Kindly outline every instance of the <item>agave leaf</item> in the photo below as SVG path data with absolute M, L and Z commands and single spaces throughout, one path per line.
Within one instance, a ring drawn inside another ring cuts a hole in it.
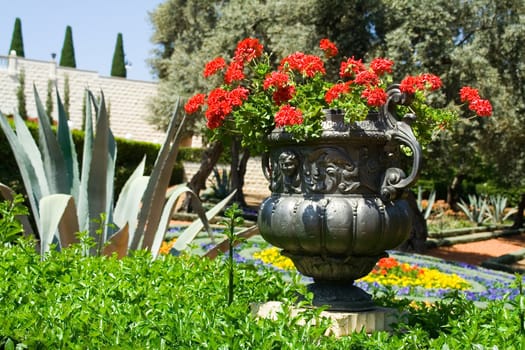
M 68 122 L 68 118 L 61 100 L 57 89 L 56 95 L 58 110 L 58 122 L 57 137 L 59 145 L 63 155 L 68 176 L 67 180 L 69 187 L 69 193 L 72 194 L 76 201 L 78 201 L 79 187 L 80 180 L 79 177 L 79 168 L 76 150 Z
M 39 184 L 39 177 L 32 163 L 30 158 L 26 152 L 24 147 L 11 127 L 4 115 L 0 111 L 0 125 L 9 143 L 21 174 L 29 199 L 33 215 L 37 224 L 37 229 L 40 233 L 39 222 L 39 202 L 42 195 L 42 189 Z M 26 142 L 30 143 L 32 139 L 34 145 L 34 141 L 31 136 Z M 21 118 L 17 115 L 15 115 L 15 121 Z M 23 126 L 21 130 L 25 127 L 27 130 L 27 126 L 22 122 Z M 37 152 L 39 154 L 38 149 Z
M 114 253 L 116 253 L 118 258 L 121 259 L 127 255 L 129 238 L 128 226 L 126 223 L 122 228 L 109 238 L 108 243 L 103 249 L 103 255 L 110 256 Z
M 183 126 L 185 122 L 186 114 L 177 129 L 175 126 L 175 119 L 179 106 L 179 101 L 177 101 L 172 119 L 169 125 L 165 141 L 160 150 L 151 174 L 149 183 L 142 200 L 143 207 L 140 212 L 139 220 L 137 226 L 137 231 L 139 234 L 134 236 L 131 247 L 137 249 L 141 236 L 144 236 L 142 247 L 147 249 L 151 248 L 161 215 L 170 178 L 177 155 L 182 134 Z M 140 234 L 144 231 L 144 235 Z
M 206 252 L 204 256 L 211 259 L 215 259 L 220 252 L 224 253 L 228 251 L 230 245 L 230 241 L 227 237 L 226 239 L 222 241 L 207 252 Z M 237 238 L 247 239 L 259 233 L 259 229 L 257 225 L 254 225 L 242 230 L 236 234 Z M 241 242 L 241 240 L 237 239 L 237 244 Z
M 63 194 L 53 194 L 48 196 L 43 197 L 40 202 L 41 221 L 40 225 L 42 229 L 41 234 L 41 254 L 44 255 L 49 249 L 54 236 L 59 229 L 59 237 L 62 248 L 70 244 L 78 241 L 75 235 L 79 232 L 74 200 L 71 195 Z
M 139 164 L 135 169 L 124 185 L 118 197 L 118 200 L 115 206 L 114 213 L 114 222 L 119 226 L 123 226 L 127 219 L 127 213 L 129 209 L 129 200 L 128 198 L 134 195 L 133 190 L 132 183 L 137 179 L 142 177 L 144 173 L 145 166 L 145 162 L 146 158 L 144 156 L 142 160 Z
M 159 222 L 151 248 L 151 252 L 154 258 L 157 257 L 161 244 L 167 231 L 172 214 L 175 208 L 177 199 L 183 194 L 187 193 L 194 197 L 198 203 L 196 209 L 201 221 L 211 236 L 212 233 L 211 228 L 198 196 L 186 185 L 179 185 L 172 190 L 164 207 L 161 218 Z
M 82 159 L 81 180 L 79 190 L 78 210 L 79 224 L 82 231 L 88 231 L 89 227 L 88 191 L 88 183 L 89 173 L 91 165 L 93 144 L 94 140 L 93 123 L 92 104 L 95 100 L 90 91 L 86 91 L 85 99 L 86 107 L 86 113 L 84 123 L 84 141 Z
M 135 234 L 138 218 L 138 214 L 142 204 L 141 199 L 147 186 L 149 180 L 149 176 L 140 176 L 138 177 L 131 180 L 133 181 L 128 181 L 122 190 L 115 208 L 114 215 L 114 221 L 117 226 L 121 227 L 126 224 L 129 226 L 129 238 L 131 242 Z
M 21 149 L 12 150 L 15 152 L 24 152 L 30 160 L 30 165 L 34 170 L 37 180 L 36 184 L 39 188 L 42 196 L 50 195 L 50 191 L 40 151 L 36 143 L 25 122 L 18 114 L 14 119 L 16 131 L 16 133 Z
M 35 86 L 34 87 L 34 95 L 38 114 L 39 124 L 39 144 L 44 166 L 50 189 L 50 193 L 70 193 L 70 186 L 67 184 L 70 182 L 64 158 L 56 137 L 51 127 L 50 123 Z
M 23 227 L 25 237 L 33 235 L 33 230 L 30 223 L 27 215 L 19 215 L 16 217 L 18 221 L 19 220 Z M 0 182 L 0 193 L 4 199 L 9 201 L 11 202 L 14 200 L 15 192 L 10 188 L 4 184 Z
M 188 245 L 195 237 L 201 230 L 203 226 L 203 220 L 194 220 L 184 231 L 178 238 L 174 244 L 173 248 L 179 251 L 186 249 Z M 217 204 L 212 208 L 206 212 L 206 218 L 209 220 L 215 216 L 228 204 L 235 194 L 236 190 L 235 189 L 232 193 Z M 200 201 L 196 201 L 196 203 L 200 204 Z
M 109 121 L 105 107 L 104 97 L 103 94 L 99 108 L 96 125 L 96 131 L 94 141 L 87 188 L 88 194 L 88 210 L 90 219 L 88 223 L 90 237 L 94 238 L 98 242 L 97 246 L 91 248 L 91 254 L 101 251 L 105 239 L 109 235 L 107 231 L 110 226 L 112 215 L 112 196 L 114 168 L 116 153 L 116 147 L 115 142 L 109 127 Z M 100 224 L 91 219 L 99 218 L 101 214 L 106 214 L 106 222 L 102 223 L 104 232 L 102 235 L 96 234 Z

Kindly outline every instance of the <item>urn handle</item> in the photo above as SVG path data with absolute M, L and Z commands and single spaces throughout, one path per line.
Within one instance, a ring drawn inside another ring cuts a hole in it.
M 421 147 L 412 130 L 411 124 L 416 118 L 415 114 L 407 113 L 400 122 L 395 116 L 395 106 L 399 104 L 408 105 L 411 103 L 411 96 L 403 93 L 399 89 L 399 85 L 392 85 L 387 92 L 389 97 L 381 112 L 388 129 L 386 132 L 387 137 L 391 140 L 409 147 L 412 153 L 412 165 L 410 174 L 407 177 L 405 173 L 402 169 L 396 167 L 388 168 L 385 172 L 381 188 L 381 194 L 385 200 L 393 200 L 401 196 L 405 190 L 417 181 L 421 169 L 422 159 L 422 152 Z

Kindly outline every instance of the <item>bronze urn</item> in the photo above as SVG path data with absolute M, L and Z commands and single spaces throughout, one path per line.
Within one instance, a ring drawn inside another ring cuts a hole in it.
M 354 285 L 354 281 L 368 274 L 380 258 L 387 256 L 386 250 L 395 248 L 408 237 L 411 227 L 411 216 L 407 202 L 403 198 L 404 191 L 417 180 L 421 163 L 421 148 L 412 131 L 410 123 L 416 116 L 407 113 L 401 121 L 396 118 L 395 111 L 396 105 L 408 103 L 407 96 L 399 91 L 398 86 L 389 87 L 387 103 L 377 112 L 369 114 L 366 120 L 347 124 L 343 121 L 344 111 L 336 110 L 326 110 L 321 137 L 298 142 L 289 134 L 280 129 L 274 129 L 268 137 L 269 152 L 263 158 L 263 169 L 270 184 L 271 196 L 265 199 L 259 208 L 258 225 L 262 237 L 271 244 L 282 249 L 282 253 L 292 259 L 299 272 L 315 280 L 307 287 L 314 295 L 314 305 L 328 305 L 331 310 L 366 310 L 375 307 L 369 294 Z M 404 146 L 412 158 L 411 170 L 406 172 L 401 169 L 400 160 Z

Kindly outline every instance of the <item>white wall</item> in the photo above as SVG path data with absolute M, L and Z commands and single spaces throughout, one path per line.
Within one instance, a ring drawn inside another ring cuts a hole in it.
M 36 87 L 43 104 L 46 104 L 48 80 L 55 82 L 63 103 L 64 101 L 64 87 L 67 76 L 69 80 L 70 112 L 70 119 L 74 128 L 80 128 L 82 124 L 82 112 L 84 92 L 87 87 L 96 95 L 100 95 L 101 90 L 104 94 L 106 103 L 110 111 L 110 121 L 112 130 L 116 137 L 129 138 L 140 141 L 147 141 L 161 143 L 164 139 L 164 132 L 158 130 L 147 121 L 148 111 L 148 103 L 157 92 L 157 83 L 114 77 L 102 77 L 96 72 L 63 67 L 58 67 L 55 61 L 40 61 L 11 56 L 0 56 L 0 111 L 4 114 L 13 114 L 18 104 L 16 93 L 19 83 L 20 72 L 23 70 L 25 74 L 25 89 L 26 107 L 29 117 L 37 117 L 33 91 L 33 85 Z M 57 104 L 54 100 L 52 116 L 56 119 L 57 113 Z

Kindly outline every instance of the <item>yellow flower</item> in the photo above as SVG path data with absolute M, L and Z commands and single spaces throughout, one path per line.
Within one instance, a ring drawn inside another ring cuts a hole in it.
M 279 249 L 275 247 L 271 247 L 258 252 L 253 253 L 253 258 L 258 259 L 262 261 L 266 264 L 270 264 L 278 268 L 285 270 L 294 270 L 295 267 L 292 261 L 288 258 L 280 254 Z
M 170 251 L 177 239 L 178 238 L 174 238 L 168 242 L 164 241 L 163 241 L 159 250 L 159 254 L 165 255 L 169 254 Z

